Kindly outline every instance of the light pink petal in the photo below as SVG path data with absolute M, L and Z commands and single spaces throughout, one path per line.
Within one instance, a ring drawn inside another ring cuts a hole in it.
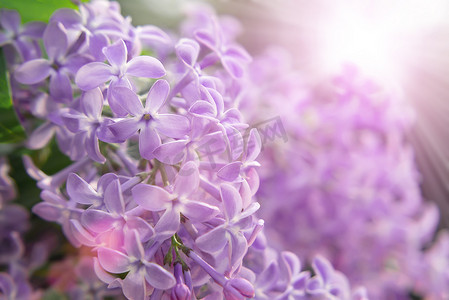
M 223 167 L 217 172 L 217 176 L 223 180 L 231 182 L 237 179 L 240 174 L 242 163 L 239 161 L 236 162 L 233 162 L 228 164 Z
M 166 164 L 173 165 L 179 163 L 185 156 L 185 149 L 188 141 L 184 140 L 177 140 L 179 141 L 174 141 L 163 144 L 158 147 L 153 151 L 153 155 L 160 161 Z
M 111 182 L 106 188 L 106 189 L 104 193 L 104 201 L 106 206 L 109 211 L 110 212 L 117 215 L 123 215 L 125 211 L 125 206 L 123 197 L 119 180 L 117 179 Z
M 113 224 L 118 220 L 111 215 L 111 214 L 100 210 L 92 209 L 88 209 L 83 212 L 81 220 L 83 225 L 88 229 L 92 231 L 97 233 L 101 233 L 106 231 L 112 228 Z
M 229 74 L 233 77 L 237 79 L 242 78 L 244 74 L 244 69 L 241 62 L 238 61 L 233 58 L 229 57 L 223 57 L 221 61 L 223 65 L 223 66 Z
M 126 87 L 112 87 L 111 90 L 111 96 L 116 100 L 118 104 L 130 114 L 136 116 L 143 115 L 144 111 L 142 103 L 137 94 L 130 89 Z
M 97 246 L 95 242 L 95 239 L 90 232 L 87 231 L 77 220 L 73 219 L 71 219 L 68 224 L 70 226 L 66 227 L 63 226 L 63 231 L 67 231 L 64 233 L 68 233 L 67 232 L 71 235 L 74 240 L 81 244 L 91 247 Z
M 161 133 L 169 137 L 176 138 L 182 138 L 189 133 L 190 129 L 190 122 L 188 118 L 182 115 L 168 114 L 159 114 L 155 122 L 155 126 L 159 133 Z
M 232 185 L 224 183 L 226 184 L 221 184 L 220 189 L 220 193 L 223 203 L 227 220 L 232 220 L 235 216 L 241 212 L 242 208 L 242 200 L 240 195 L 236 189 L 232 186 Z
M 207 221 L 214 217 L 220 212 L 218 208 L 214 206 L 204 203 L 196 201 L 189 201 L 189 202 L 183 205 L 182 213 L 188 218 L 194 221 L 203 222 Z
M 196 239 L 195 243 L 198 248 L 208 253 L 215 253 L 222 250 L 228 242 L 227 230 L 220 226 L 202 235 Z
M 132 59 L 127 63 L 127 67 L 126 74 L 137 77 L 154 78 L 159 78 L 165 75 L 166 73 L 165 69 L 162 63 L 157 59 L 153 57 L 147 56 L 139 56 Z
M 145 278 L 148 283 L 155 288 L 163 290 L 169 289 L 173 287 L 176 283 L 176 281 L 172 273 L 166 270 L 161 266 L 157 264 L 153 263 L 149 263 L 151 264 L 147 264 L 146 269 Z
M 130 264 L 129 259 L 126 255 L 121 252 L 112 249 L 106 248 L 99 248 L 98 251 L 98 258 L 101 266 L 107 271 L 113 273 L 123 273 L 129 270 Z
M 189 161 L 183 165 L 175 179 L 174 186 L 174 190 L 177 195 L 182 196 L 189 196 L 198 189 L 199 185 L 199 171 L 197 165 L 193 161 Z
M 89 91 L 84 92 L 81 98 L 81 106 L 84 113 L 89 117 L 93 119 L 98 120 L 101 116 L 104 101 L 102 91 L 98 88 L 96 88 Z
M 101 200 L 100 196 L 97 193 L 87 182 L 75 173 L 70 173 L 67 179 L 66 189 L 70 199 L 78 203 L 87 205 L 92 204 Z
M 112 68 L 108 65 L 101 62 L 92 62 L 80 68 L 77 73 L 75 78 L 75 82 L 80 89 L 86 91 L 93 89 L 97 87 L 110 80 L 113 76 Z
M 262 145 L 262 142 L 259 134 L 257 129 L 253 128 L 250 132 L 249 138 L 247 143 L 246 156 L 246 161 L 251 162 L 255 160 L 257 160 L 256 159 L 260 153 Z
M 51 68 L 51 64 L 48 60 L 44 59 L 36 59 L 34 60 L 28 61 L 21 65 L 15 70 L 14 75 L 17 81 L 24 84 L 35 84 L 40 82 L 47 78 L 50 74 Z
M 161 79 L 156 81 L 151 88 L 148 94 L 146 102 L 146 110 L 153 114 L 159 111 L 160 109 L 164 104 L 168 95 L 170 90 L 170 86 L 166 80 Z
M 113 44 L 103 49 L 103 52 L 110 64 L 114 66 L 120 67 L 126 64 L 127 56 L 127 49 L 125 44 L 122 40 L 118 40 Z
M 152 211 L 160 211 L 166 209 L 170 207 L 171 195 L 164 189 L 160 187 L 151 185 L 143 184 L 137 184 L 132 190 L 133 198 L 137 204 L 146 209 Z
M 153 151 L 161 144 L 161 140 L 160 137 L 156 131 L 147 123 L 144 128 L 141 129 L 139 137 L 139 151 L 141 156 L 146 159 L 149 160 L 154 158 Z
M 64 27 L 61 23 L 57 22 L 50 22 L 47 26 L 44 32 L 43 37 L 44 46 L 48 56 L 49 60 L 54 60 L 64 56 L 68 48 L 68 42 L 67 33 Z

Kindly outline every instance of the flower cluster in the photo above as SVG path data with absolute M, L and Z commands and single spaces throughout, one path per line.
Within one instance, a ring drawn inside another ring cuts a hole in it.
M 324 258 L 318 257 L 313 264 L 314 274 L 301 270 L 298 258 L 289 252 L 278 254 L 265 244 L 262 229 L 265 223 L 254 215 L 260 207 L 254 196 L 259 187 L 257 158 L 262 148 L 260 133 L 245 122 L 238 108 L 246 88 L 245 69 L 251 58 L 243 48 L 235 43 L 236 29 L 233 23 L 223 22 L 207 8 L 197 8 L 182 26 L 182 37 L 151 25 L 134 27 L 130 18 L 122 17 L 118 3 L 99 0 L 79 5 L 79 10 L 63 9 L 55 11 L 46 26 L 30 24 L 21 29 L 18 14 L 12 11 L 3 11 L 2 24 L 5 38 L 2 43 L 10 53 L 7 57 L 11 74 L 14 102 L 24 127 L 30 134 L 25 144 L 31 149 L 45 148 L 55 135 L 60 151 L 72 159 L 72 163 L 55 174 L 47 175 L 26 155 L 23 160 L 28 174 L 36 180 L 43 201 L 33 207 L 33 212 L 45 220 L 60 224 L 65 235 L 73 246 L 91 248 L 94 258 L 83 260 L 82 266 L 93 266 L 96 276 L 111 289 L 121 289 L 127 299 L 190 299 L 194 297 L 208 299 L 366 299 L 363 289 L 352 292 L 346 278 L 334 269 Z M 20 47 L 21 43 L 37 46 L 41 41 L 45 52 L 41 53 L 38 47 Z M 88 272 L 79 271 L 81 277 L 92 278 Z M 7 295 L 9 290 L 0 284 L 0 290 Z M 36 35 L 28 35 L 30 27 Z
M 406 134 L 413 122 L 413 113 L 398 93 L 388 91 L 369 79 L 363 77 L 354 66 L 346 66 L 341 74 L 313 89 L 307 88 L 297 83 L 304 80 L 290 66 L 288 56 L 279 49 L 271 49 L 257 58 L 251 68 L 252 80 L 256 85 L 248 95 L 246 103 L 263 103 L 257 111 L 245 109 L 244 114 L 254 114 L 249 120 L 258 121 L 261 115 L 267 118 L 276 113 L 282 117 L 282 127 L 270 124 L 266 136 L 274 142 L 264 144 L 264 151 L 259 160 L 267 169 L 262 168 L 260 174 L 261 184 L 257 196 L 262 205 L 260 216 L 271 224 L 266 233 L 268 237 L 310 261 L 318 253 L 327 257 L 337 269 L 345 273 L 352 282 L 361 284 L 367 288 L 369 296 L 375 299 L 408 299 L 410 292 L 442 299 L 448 295 L 447 276 L 441 268 L 434 268 L 437 260 L 442 265 L 447 265 L 447 238 L 443 235 L 432 251 L 422 251 L 432 241 L 438 222 L 438 211 L 436 207 L 422 198 L 419 186 L 419 174 L 416 168 L 412 149 L 406 140 Z M 277 104 L 285 99 L 290 99 L 282 108 Z M 284 143 L 283 135 L 288 136 L 288 143 Z

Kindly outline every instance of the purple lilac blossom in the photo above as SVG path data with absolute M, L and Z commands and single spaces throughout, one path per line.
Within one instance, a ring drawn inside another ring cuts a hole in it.
M 183 27 L 193 26 L 193 36 L 173 36 L 174 43 L 165 32 L 155 27 L 134 27 L 128 18 L 122 17 L 117 3 L 99 0 L 79 4 L 79 10 L 61 9 L 54 13 L 44 31 L 43 42 L 46 54 L 11 66 L 18 84 L 13 84 L 16 104 L 26 103 L 33 118 L 24 121 L 25 128 L 31 134 L 26 144 L 35 148 L 45 147 L 55 134 L 61 151 L 72 159 L 71 165 L 49 176 L 38 168 L 29 155 L 23 157 L 26 170 L 41 190 L 41 201 L 31 210 L 44 220 L 59 223 L 65 236 L 75 248 L 87 247 L 94 257 L 86 263 L 109 289 L 122 291 L 127 299 L 185 299 L 191 297 L 210 299 L 268 299 L 313 299 L 324 296 L 333 299 L 365 299 L 363 290 L 351 290 L 346 277 L 334 269 L 324 258 L 318 257 L 313 265 L 316 275 L 301 271 L 298 257 L 291 253 L 276 252 L 265 245 L 263 233 L 264 222 L 254 214 L 261 208 L 254 196 L 259 187 L 258 158 L 262 145 L 261 136 L 247 124 L 237 107 L 243 96 L 247 73 L 246 68 L 251 59 L 244 49 L 235 42 L 237 23 L 220 20 L 210 11 L 201 9 Z M 11 293 L 13 285 L 5 274 L 1 287 L 4 293 Z M 37 104 L 36 88 L 48 95 L 43 103 Z M 264 285 L 264 279 L 271 270 L 277 274 L 271 284 Z M 85 297 L 81 290 L 68 288 L 66 292 L 74 297 Z M 46 114 L 38 105 L 53 108 Z M 45 124 L 36 128 L 37 119 Z
M 264 150 L 258 160 L 264 166 L 259 173 L 261 181 L 257 195 L 262 207 L 259 214 L 272 226 L 267 227 L 267 236 L 282 248 L 294 251 L 310 263 L 318 253 L 328 258 L 335 268 L 346 274 L 351 282 L 365 286 L 370 299 L 408 299 L 410 292 L 438 298 L 448 292 L 445 272 L 432 266 L 433 256 L 444 257 L 444 234 L 439 243 L 430 250 L 422 251 L 430 243 L 435 232 L 439 217 L 436 207 L 422 198 L 419 187 L 419 175 L 414 160 L 413 152 L 406 139 L 407 130 L 413 125 L 413 113 L 399 93 L 387 89 L 364 77 L 352 66 L 345 67 L 342 73 L 313 89 L 307 89 L 297 82 L 302 79 L 290 66 L 287 54 L 279 49 L 273 48 L 257 58 L 251 68 L 252 82 L 256 85 L 241 104 L 242 109 L 254 124 L 279 114 L 283 126 L 273 122 L 262 124 L 259 128 L 263 136 Z M 288 143 L 283 139 L 282 134 L 288 135 Z M 313 289 L 323 284 L 313 283 Z M 261 109 L 253 109 L 256 102 Z M 278 105 L 279 101 L 284 103 L 283 108 Z M 446 264 L 447 256 L 441 263 Z

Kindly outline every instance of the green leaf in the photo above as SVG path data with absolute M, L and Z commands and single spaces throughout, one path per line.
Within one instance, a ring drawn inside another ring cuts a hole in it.
M 60 8 L 71 8 L 76 9 L 77 7 L 74 3 L 69 0 L 8 0 L 0 0 L 0 8 L 4 8 L 17 10 L 21 16 L 22 20 L 22 23 L 26 23 L 30 21 L 40 21 L 47 22 L 54 11 Z
M 13 143 L 18 142 L 24 139 L 25 135 L 24 131 L 18 119 L 15 111 L 13 106 L 10 87 L 9 82 L 9 73 L 6 67 L 6 63 L 4 57 L 2 49 L 0 47 L 0 143 Z

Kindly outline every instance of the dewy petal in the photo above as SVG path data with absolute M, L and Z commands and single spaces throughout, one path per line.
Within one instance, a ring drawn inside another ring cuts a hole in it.
M 242 208 L 242 200 L 240 195 L 236 189 L 232 186 L 232 185 L 224 183 L 226 184 L 221 184 L 220 189 L 220 193 L 223 203 L 225 211 L 224 211 L 227 219 L 232 220 L 235 216 L 241 212 Z
M 257 129 L 253 128 L 250 132 L 249 138 L 247 143 L 246 156 L 246 161 L 251 162 L 255 160 L 258 156 L 259 155 L 261 150 L 262 144 L 261 138 Z
M 68 76 L 65 74 L 58 72 L 53 74 L 52 74 L 50 78 L 50 82 L 49 86 L 50 94 L 55 101 L 60 102 L 71 102 L 73 98 L 72 91 L 71 82 Z
M 228 164 L 223 167 L 217 172 L 217 176 L 223 180 L 231 182 L 237 179 L 240 174 L 240 171 L 242 164 L 240 161 L 236 161 Z
M 113 225 L 116 220 L 112 215 L 106 212 L 100 210 L 92 209 L 88 209 L 83 212 L 81 219 L 82 224 L 92 231 L 97 233 L 101 233 L 111 229 Z
M 154 149 L 161 145 L 161 141 L 160 137 L 158 134 L 147 122 L 144 127 L 141 129 L 139 137 L 139 149 L 140 155 L 144 158 L 148 160 L 152 159 L 154 157 L 153 153 Z
M 116 123 L 109 125 L 108 128 L 111 132 L 114 137 L 114 142 L 119 142 L 119 143 L 123 142 L 128 138 L 134 134 L 140 127 L 139 121 L 133 118 L 129 119 L 126 119 L 119 121 Z
M 161 266 L 157 264 L 153 263 L 148 263 L 150 264 L 147 264 L 145 268 L 146 268 L 145 278 L 149 284 L 155 288 L 159 289 L 164 290 L 171 288 L 175 285 L 176 281 L 172 273 L 167 271 Z
M 168 114 L 159 114 L 155 122 L 155 126 L 158 131 L 159 132 L 169 137 L 176 138 L 182 138 L 189 133 L 190 129 L 190 122 L 188 118 L 182 115 Z
M 120 67 L 126 64 L 127 58 L 127 49 L 125 44 L 123 40 L 120 39 L 111 45 L 103 49 L 103 52 L 110 64 L 117 67 Z
M 221 226 L 219 226 L 208 232 L 202 235 L 196 239 L 195 243 L 198 248 L 208 253 L 215 253 L 223 249 L 226 245 L 228 243 L 227 230 Z
M 194 201 L 189 201 L 189 202 L 183 205 L 182 213 L 188 218 L 194 221 L 203 222 L 208 221 L 219 213 L 219 209 L 216 207 L 205 203 Z
M 200 48 L 199 44 L 195 41 L 190 39 L 184 39 L 181 39 L 175 47 L 176 54 L 185 64 L 189 66 L 193 66 L 195 64 L 198 57 Z
M 71 173 L 68 177 L 66 186 L 67 192 L 71 200 L 72 200 L 78 203 L 87 205 L 95 203 L 101 199 L 95 190 L 83 179 L 75 173 Z
M 112 87 L 111 90 L 111 96 L 116 100 L 118 104 L 130 114 L 136 116 L 143 115 L 144 111 L 142 103 L 137 94 L 130 89 L 126 87 Z
M 166 73 L 165 69 L 162 63 L 157 59 L 153 57 L 147 56 L 139 56 L 130 60 L 127 64 L 126 74 L 137 77 L 154 78 L 159 78 L 165 75 Z
M 87 91 L 93 89 L 110 80 L 113 76 L 113 74 L 111 66 L 105 64 L 100 62 L 92 62 L 80 68 L 77 73 L 75 78 L 75 82 L 80 89 Z
M 198 189 L 199 185 L 199 171 L 197 165 L 193 161 L 189 161 L 183 165 L 175 179 L 174 185 L 174 189 L 175 193 L 179 196 L 189 196 Z
M 51 64 L 48 60 L 44 59 L 37 59 L 28 61 L 21 65 L 15 70 L 14 75 L 17 81 L 23 84 L 33 84 L 38 83 L 42 81 L 47 78 L 50 74 L 51 68 Z
M 107 271 L 113 273 L 123 273 L 129 270 L 130 265 L 129 264 L 129 259 L 126 255 L 121 252 L 112 249 L 106 248 L 99 248 L 98 251 L 98 258 L 101 266 Z
M 145 107 L 147 111 L 148 111 L 154 114 L 154 113 L 158 112 L 165 102 L 170 90 L 170 86 L 166 80 L 161 79 L 156 81 L 151 88 L 148 94 Z
M 169 202 L 172 198 L 170 194 L 164 189 L 160 187 L 151 185 L 143 184 L 137 184 L 132 190 L 132 194 L 133 198 L 137 204 L 146 209 L 152 211 L 160 211 L 168 208 L 170 204 Z
M 47 26 L 44 32 L 43 39 L 44 45 L 49 59 L 54 60 L 59 58 L 65 55 L 68 47 L 68 42 L 67 33 L 64 27 L 61 23 L 57 22 L 50 22 Z
M 104 201 L 107 208 L 110 212 L 119 215 L 123 215 L 125 211 L 125 206 L 123 197 L 119 180 L 117 179 L 111 182 L 106 188 L 105 192 L 104 193 Z
M 81 98 L 81 106 L 84 113 L 90 118 L 97 120 L 101 117 L 101 115 L 103 107 L 103 101 L 104 103 L 103 95 L 100 89 L 96 88 L 89 91 L 84 92 Z
M 173 165 L 179 163 L 185 156 L 184 151 L 188 142 L 189 141 L 183 140 L 178 140 L 176 141 L 168 142 L 159 146 L 153 151 L 153 155 L 160 161 L 166 164 Z

